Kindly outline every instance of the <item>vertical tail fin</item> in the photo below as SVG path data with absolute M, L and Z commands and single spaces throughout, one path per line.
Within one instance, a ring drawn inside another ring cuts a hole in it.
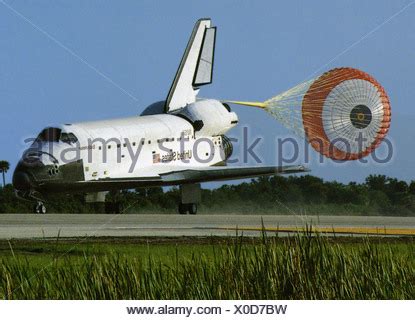
M 201 19 L 196 22 L 184 54 L 181 61 L 173 82 L 166 100 L 165 109 L 166 113 L 182 108 L 188 104 L 196 101 L 196 96 L 198 92 L 198 87 L 212 82 L 214 55 L 215 40 L 216 34 L 216 27 L 211 27 L 211 19 Z

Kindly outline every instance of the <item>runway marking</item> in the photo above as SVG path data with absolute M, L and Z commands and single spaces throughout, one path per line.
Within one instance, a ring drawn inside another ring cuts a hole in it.
M 216 229 L 232 231 L 253 231 L 280 232 L 284 232 L 293 233 L 298 232 L 302 233 L 306 232 L 328 234 L 348 234 L 371 235 L 384 235 L 415 236 L 415 229 L 411 228 L 391 228 L 369 227 L 308 227 L 310 228 L 302 227 L 264 227 L 266 228 L 258 227 L 217 227 Z
M 258 227 L 234 227 L 230 226 L 220 227 L 212 226 L 200 227 L 190 226 L 188 227 L 121 227 L 107 228 L 114 230 L 168 230 L 190 230 L 194 229 L 209 230 L 238 231 L 255 231 L 260 232 L 263 230 L 267 232 L 304 233 L 306 232 L 328 234 L 347 234 L 370 235 L 382 235 L 391 236 L 395 235 L 404 236 L 415 236 L 415 228 L 392 228 L 370 227 L 309 227 L 308 229 L 305 227 L 264 227 L 266 228 Z

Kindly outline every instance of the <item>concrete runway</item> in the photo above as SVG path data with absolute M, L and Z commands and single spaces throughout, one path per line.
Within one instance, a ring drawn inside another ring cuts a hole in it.
M 150 215 L 132 214 L 113 215 L 103 214 L 47 214 L 43 215 L 25 214 L 0 214 L 0 239 L 23 238 L 56 238 L 59 233 L 60 237 L 118 237 L 122 236 L 135 237 L 144 237 L 153 236 L 166 237 L 189 236 L 234 236 L 237 230 L 247 236 L 261 236 L 262 218 L 266 230 L 273 234 L 278 230 L 280 235 L 286 235 L 297 230 L 303 230 L 306 224 L 314 226 L 314 230 L 329 234 L 374 234 L 395 236 L 402 235 L 408 235 L 415 236 L 415 217 L 364 217 L 342 216 L 294 216 L 256 215 L 205 215 L 185 216 L 173 214 L 167 215 L 154 214 Z

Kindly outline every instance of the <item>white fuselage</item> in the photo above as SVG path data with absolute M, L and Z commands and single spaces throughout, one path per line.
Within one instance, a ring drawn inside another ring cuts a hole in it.
M 85 181 L 110 178 L 147 177 L 171 171 L 175 167 L 193 167 L 210 166 L 226 161 L 226 154 L 223 149 L 222 136 L 238 122 L 236 113 L 228 111 L 218 100 L 201 100 L 189 105 L 176 114 L 158 114 L 100 121 L 66 124 L 58 127 L 62 133 L 73 134 L 77 139 L 77 143 L 60 142 L 54 143 L 53 156 L 61 163 L 65 163 L 82 160 L 84 173 Z M 198 122 L 198 127 L 193 124 Z

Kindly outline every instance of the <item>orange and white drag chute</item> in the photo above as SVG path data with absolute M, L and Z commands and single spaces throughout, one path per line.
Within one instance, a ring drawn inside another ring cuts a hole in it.
M 389 129 L 391 120 L 391 109 L 389 99 L 384 89 L 375 79 L 365 72 L 352 68 L 337 68 L 329 71 L 316 78 L 300 84 L 264 102 L 227 101 L 228 102 L 261 108 L 265 110 L 285 126 L 307 140 L 316 151 L 333 160 L 355 160 L 369 155 L 382 141 Z
M 330 158 L 337 160 L 355 160 L 367 156 L 379 145 L 389 130 L 391 118 L 390 102 L 384 89 L 373 77 L 362 71 L 351 68 L 338 68 L 325 73 L 315 80 L 304 95 L 302 103 L 302 117 L 305 135 L 308 141 L 315 150 Z

